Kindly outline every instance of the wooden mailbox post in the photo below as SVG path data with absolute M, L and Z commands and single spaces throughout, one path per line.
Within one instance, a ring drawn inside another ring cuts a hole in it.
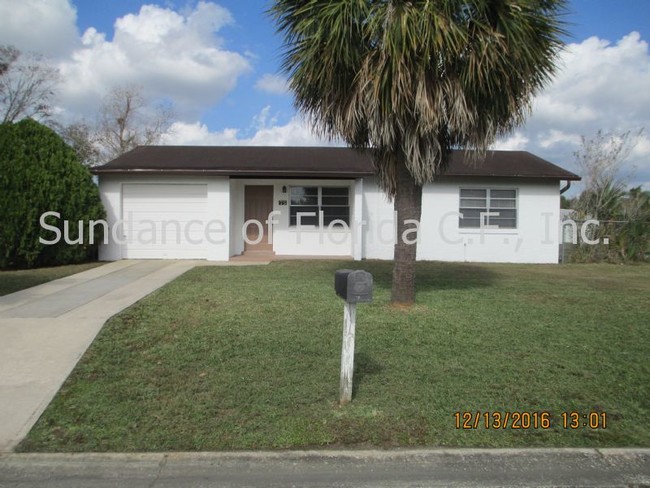
M 356 303 L 368 303 L 372 301 L 373 276 L 366 271 L 345 269 L 336 271 L 335 276 L 335 290 L 338 296 L 345 300 L 344 309 L 344 321 L 342 347 L 340 383 L 340 404 L 344 405 L 350 402 L 352 398 L 356 317 Z

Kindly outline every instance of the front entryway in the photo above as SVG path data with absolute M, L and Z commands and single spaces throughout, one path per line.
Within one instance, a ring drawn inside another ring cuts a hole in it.
M 266 252 L 271 253 L 273 250 L 272 242 L 269 242 L 268 227 L 266 222 L 270 213 L 273 211 L 273 186 L 245 186 L 245 203 L 244 207 L 245 221 L 254 220 L 261 223 L 264 234 L 262 240 L 257 244 L 251 244 L 245 241 L 244 252 Z M 254 224 L 249 224 L 246 230 L 247 240 L 254 242 L 258 240 L 260 228 Z

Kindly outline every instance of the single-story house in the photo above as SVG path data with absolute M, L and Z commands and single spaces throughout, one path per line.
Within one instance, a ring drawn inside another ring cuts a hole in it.
M 100 247 L 100 260 L 163 258 L 225 261 L 244 253 L 266 252 L 281 256 L 333 256 L 360 259 L 392 259 L 396 230 L 393 206 L 378 186 L 370 153 L 337 147 L 269 147 L 148 146 L 137 148 L 104 165 L 93 169 L 99 180 L 99 189 L 107 214 L 110 236 Z M 561 182 L 580 180 L 578 176 L 532 154 L 520 151 L 490 151 L 479 164 L 467 164 L 463 153 L 455 152 L 444 175 L 423 188 L 422 213 L 418 231 L 404 237 L 417 246 L 417 259 L 424 260 L 487 262 L 558 263 Z

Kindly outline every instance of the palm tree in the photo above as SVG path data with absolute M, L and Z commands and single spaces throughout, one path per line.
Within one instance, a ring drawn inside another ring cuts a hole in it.
M 342 139 L 355 148 L 371 148 L 381 188 L 393 199 L 398 218 L 398 237 L 394 253 L 392 302 L 408 304 L 414 302 L 416 246 L 407 244 L 400 236 L 413 226 L 405 223 L 408 219 L 420 220 L 422 186 L 442 174 L 453 148 L 473 149 L 466 154 L 478 157 L 500 136 L 522 124 L 530 109 L 531 99 L 550 79 L 555 70 L 556 56 L 561 47 L 563 0 L 275 0 L 270 10 L 285 41 L 283 68 L 288 75 L 297 108 L 308 117 L 320 134 Z

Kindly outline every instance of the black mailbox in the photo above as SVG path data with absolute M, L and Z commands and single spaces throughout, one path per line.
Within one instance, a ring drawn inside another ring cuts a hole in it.
M 337 295 L 349 303 L 367 303 L 372 301 L 373 276 L 368 272 L 359 270 L 342 269 L 344 270 L 337 270 L 335 274 L 335 290 Z

